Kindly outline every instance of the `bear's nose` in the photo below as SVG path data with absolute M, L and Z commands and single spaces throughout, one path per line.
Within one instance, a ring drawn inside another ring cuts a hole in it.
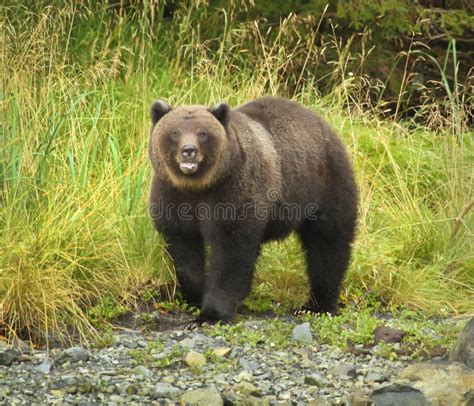
M 185 159 L 193 158 L 195 157 L 197 152 L 197 148 L 193 145 L 185 145 L 182 149 L 182 154 Z

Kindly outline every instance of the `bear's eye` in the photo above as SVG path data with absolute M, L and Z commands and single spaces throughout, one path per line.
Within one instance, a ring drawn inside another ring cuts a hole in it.
M 207 140 L 208 134 L 204 131 L 202 130 L 197 133 L 199 134 L 197 134 L 200 141 L 204 141 Z
M 171 138 L 175 141 L 177 141 L 178 140 L 180 136 L 180 132 L 176 129 L 174 129 L 171 133 Z

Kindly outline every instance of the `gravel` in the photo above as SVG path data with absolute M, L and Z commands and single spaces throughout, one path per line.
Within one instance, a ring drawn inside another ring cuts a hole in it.
M 310 341 L 294 341 L 295 333 L 288 335 L 288 347 L 276 349 L 265 335 L 258 344 L 228 342 L 221 336 L 211 336 L 212 330 L 188 331 L 177 329 L 162 332 L 116 331 L 112 344 L 105 348 L 91 349 L 73 347 L 68 349 L 32 350 L 28 358 L 21 358 L 17 350 L 7 349 L 0 350 L 0 360 L 4 361 L 0 369 L 0 404 L 16 405 L 21 404 L 107 404 L 111 406 L 121 404 L 175 404 L 181 402 L 200 404 L 200 399 L 210 399 L 217 405 L 245 402 L 252 405 L 329 404 L 348 402 L 356 390 L 358 396 L 370 395 L 376 389 L 381 389 L 406 366 L 406 362 L 389 360 L 372 353 L 356 354 L 319 343 L 312 336 Z M 251 320 L 251 326 L 258 328 L 269 320 Z M 308 339 L 307 332 L 311 333 L 309 325 L 299 328 Z M 286 322 L 296 326 L 294 320 L 282 319 Z

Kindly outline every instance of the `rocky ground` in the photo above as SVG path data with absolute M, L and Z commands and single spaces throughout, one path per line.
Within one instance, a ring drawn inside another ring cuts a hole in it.
M 474 375 L 472 369 L 457 363 L 448 363 L 445 356 L 437 357 L 428 364 L 417 364 L 405 369 L 412 362 L 407 359 L 391 360 L 378 354 L 377 345 L 369 347 L 353 346 L 350 351 L 318 343 L 309 324 L 289 317 L 277 319 L 288 345 L 283 345 L 281 336 L 274 342 L 266 327 L 270 320 L 246 318 L 238 327 L 249 332 L 242 340 L 232 338 L 229 333 L 214 327 L 188 332 L 176 327 L 165 331 L 147 331 L 142 329 L 120 328 L 115 331 L 110 345 L 99 349 L 88 349 L 78 346 L 65 349 L 31 350 L 18 341 L 14 346 L 0 346 L 0 403 L 7 405 L 75 404 L 79 405 L 100 404 L 112 405 L 125 404 L 188 404 L 213 405 L 233 404 L 256 405 L 317 405 L 350 404 L 354 405 L 385 404 L 415 405 L 422 404 L 474 404 Z M 378 330 L 378 341 L 396 341 L 397 331 Z M 468 345 L 461 345 L 461 351 L 470 352 L 474 334 L 465 334 Z M 429 389 L 426 385 L 426 379 L 431 380 Z M 255 341 L 248 337 L 261 337 Z

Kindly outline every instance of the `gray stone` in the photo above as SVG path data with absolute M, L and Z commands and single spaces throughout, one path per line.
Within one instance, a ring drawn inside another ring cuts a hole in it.
M 66 375 L 61 378 L 57 379 L 51 383 L 50 388 L 51 392 L 58 391 L 63 391 L 70 394 L 74 394 L 78 392 L 83 393 L 90 393 L 95 389 L 93 385 L 85 379 L 81 378 L 71 375 Z
M 246 371 L 242 371 L 233 379 L 238 382 L 244 381 L 251 382 L 254 380 L 254 376 L 250 373 Z
M 138 391 L 137 387 L 135 385 L 127 383 L 121 385 L 119 391 L 121 395 L 133 395 L 137 393 Z
M 364 379 L 365 382 L 375 382 L 380 383 L 388 380 L 386 375 L 381 374 L 374 372 L 368 372 Z
M 292 339 L 295 341 L 307 344 L 311 344 L 313 340 L 310 326 L 309 322 L 308 322 L 295 326 L 292 332 Z
M 187 337 L 185 338 L 179 342 L 179 345 L 185 348 L 187 348 L 194 349 L 194 348 L 196 344 L 195 340 L 194 340 L 191 338 Z
M 90 355 L 88 351 L 81 347 L 71 347 L 61 352 L 58 356 L 55 361 L 59 365 L 67 363 L 65 362 L 76 363 L 82 361 L 84 362 L 90 360 Z
M 223 406 L 224 402 L 222 397 L 218 391 L 215 388 L 209 387 L 208 388 L 198 389 L 187 392 L 181 396 L 181 402 L 187 404 L 195 406 Z
M 111 395 L 109 399 L 110 401 L 111 402 L 120 404 L 125 402 L 125 399 L 122 397 L 118 395 Z
M 260 392 L 259 392 L 257 387 L 251 383 L 245 381 L 241 381 L 243 382 L 238 383 L 233 386 L 233 390 L 238 393 L 245 397 L 254 396 L 260 396 Z
M 350 405 L 353 406 L 369 406 L 373 404 L 369 397 L 359 390 L 356 390 L 351 394 L 350 399 Z
M 428 406 L 430 405 L 423 393 L 409 385 L 397 384 L 392 384 L 387 386 L 374 390 L 371 396 L 371 400 L 375 403 L 375 406 Z
M 256 362 L 249 360 L 245 358 L 240 358 L 239 363 L 243 370 L 250 371 L 248 372 L 253 372 L 257 370 L 258 368 L 258 364 L 257 366 Z
M 0 350 L 0 365 L 5 366 L 11 366 L 13 362 L 18 362 L 20 359 L 20 354 L 16 349 L 10 348 L 6 348 L 8 349 Z
M 15 336 L 12 341 L 12 344 L 13 348 L 24 354 L 30 354 L 31 352 L 29 345 L 25 342 L 19 338 Z
M 145 377 L 150 377 L 152 376 L 152 372 L 147 368 L 141 365 L 137 365 L 133 370 L 133 373 L 139 375 L 141 375 Z
M 11 392 L 9 387 L 7 386 L 4 386 L 0 387 L 0 399 L 3 399 L 9 396 Z
M 413 388 L 421 392 L 430 404 L 439 405 L 468 405 L 468 401 L 469 393 L 474 394 L 474 371 L 461 364 L 456 363 L 450 364 L 439 363 L 435 364 L 431 363 L 419 363 L 408 366 L 404 369 L 400 375 L 400 379 L 404 382 L 408 381 Z
M 339 365 L 335 367 L 333 371 L 333 375 L 338 376 L 342 378 L 355 378 L 357 373 L 357 370 L 355 365 L 351 364 L 339 364 Z
M 305 384 L 314 386 L 321 387 L 325 386 L 327 384 L 328 380 L 326 377 L 321 374 L 317 373 L 312 373 L 314 374 L 306 375 L 304 378 L 304 382 Z
M 202 354 L 198 352 L 192 351 L 186 355 L 185 360 L 186 364 L 191 367 L 195 368 L 204 366 L 206 363 L 206 357 Z
M 327 398 L 321 397 L 316 397 L 316 398 L 312 400 L 307 403 L 307 406 L 331 406 L 331 402 L 326 399 Z
M 179 395 L 181 394 L 181 390 L 169 384 L 165 383 L 159 383 L 155 386 L 154 397 L 157 398 L 167 398 L 171 399 L 175 398 Z
M 250 406 L 270 406 L 270 400 L 267 398 L 260 398 L 252 396 L 249 396 L 246 400 L 244 404 Z
M 70 375 L 65 375 L 60 378 L 53 381 L 50 386 L 50 389 L 55 390 L 70 389 L 74 387 L 77 392 L 77 385 L 79 384 L 79 380 L 76 376 Z
M 51 371 L 53 364 L 51 360 L 47 359 L 48 360 L 45 360 L 36 366 L 35 370 L 38 372 L 45 374 L 49 374 Z
M 179 342 L 179 345 L 183 347 L 192 349 L 196 348 L 196 346 L 205 344 L 209 343 L 210 339 L 202 334 L 196 332 L 193 336 L 184 338 L 184 339 Z
M 458 338 L 450 354 L 450 360 L 466 364 L 469 368 L 474 368 L 474 317 L 471 318 Z

